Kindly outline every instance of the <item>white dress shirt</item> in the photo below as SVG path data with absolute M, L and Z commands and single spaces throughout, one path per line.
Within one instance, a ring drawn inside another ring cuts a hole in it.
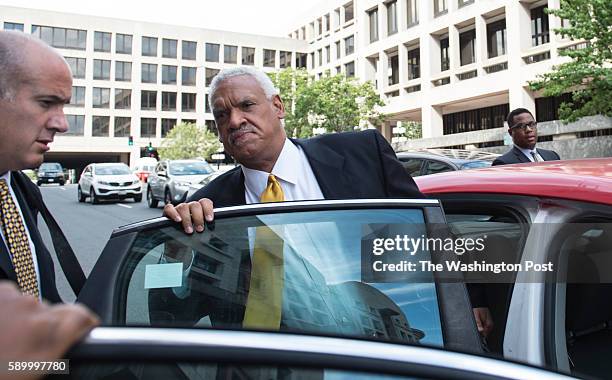
M 534 147 L 534 149 L 528 149 L 522 148 L 516 145 L 514 146 L 521 151 L 531 162 L 535 162 L 533 157 L 532 152 L 536 154 L 541 162 L 545 161 L 541 155 L 537 152 L 537 148 Z

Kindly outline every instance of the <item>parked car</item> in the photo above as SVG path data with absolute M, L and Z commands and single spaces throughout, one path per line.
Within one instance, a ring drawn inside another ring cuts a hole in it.
M 131 198 L 136 202 L 142 202 L 142 189 L 139 179 L 134 175 L 126 164 L 122 163 L 95 163 L 87 166 L 82 173 L 78 183 L 77 192 L 77 197 L 79 202 L 84 202 L 89 196 L 89 200 L 92 204 L 96 204 L 103 199 L 116 199 L 121 200 Z
M 414 177 L 450 171 L 462 170 L 486 167 L 490 166 L 494 160 L 499 154 L 481 151 L 477 151 L 454 149 L 424 149 L 418 151 L 397 153 L 397 157 L 403 164 L 408 174 Z
M 215 170 L 204 160 L 165 160 L 159 162 L 156 167 L 154 172 L 150 174 L 148 178 L 147 195 L 147 200 L 149 207 L 153 208 L 157 207 L 158 202 L 177 204 L 184 201 L 190 184 L 199 182 Z
M 43 162 L 38 169 L 37 178 L 37 185 L 39 186 L 44 183 L 59 183 L 62 187 L 65 183 L 65 178 L 62 166 L 58 163 L 54 162 Z
M 154 171 L 158 161 L 154 158 L 150 157 L 142 157 L 135 160 L 132 170 L 137 177 L 143 182 L 146 183 L 149 175 Z
M 207 185 L 213 180 L 225 172 L 221 171 L 215 171 L 207 176 L 202 180 L 199 182 L 190 184 L 188 191 L 187 190 L 186 200 L 188 199 L 199 190 Z

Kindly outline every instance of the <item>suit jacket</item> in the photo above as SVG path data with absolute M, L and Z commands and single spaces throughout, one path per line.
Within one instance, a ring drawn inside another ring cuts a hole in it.
M 32 205 L 28 205 L 25 200 L 24 193 L 27 192 L 38 198 L 42 201 L 42 196 L 38 187 L 34 184 L 20 172 L 11 172 L 11 186 L 17 199 L 34 246 L 36 250 L 36 254 L 39 273 L 39 278 L 38 278 L 42 293 L 42 297 L 48 301 L 55 303 L 62 302 L 56 287 L 54 264 L 50 254 L 43 242 L 37 226 L 37 222 L 38 210 Z M 9 254 L 8 249 L 2 240 L 0 240 L 0 279 L 7 279 L 16 282 L 16 274 Z M 22 176 L 22 183 L 26 184 L 25 188 L 21 188 L 15 180 L 15 176 Z
M 500 165 L 532 162 L 524 155 L 522 151 L 515 146 L 509 151 L 503 155 L 495 159 L 492 165 Z M 545 161 L 560 160 L 559 156 L 555 151 L 536 148 L 538 153 Z

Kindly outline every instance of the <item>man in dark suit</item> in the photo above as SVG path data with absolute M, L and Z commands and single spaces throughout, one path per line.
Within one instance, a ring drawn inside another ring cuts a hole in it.
M 524 108 L 517 108 L 509 113 L 507 117 L 507 123 L 509 127 L 508 132 L 512 137 L 514 146 L 511 150 L 494 160 L 493 165 L 500 165 L 520 163 L 548 161 L 560 159 L 559 155 L 554 151 L 536 148 L 537 136 L 537 124 L 533 116 L 530 111 Z

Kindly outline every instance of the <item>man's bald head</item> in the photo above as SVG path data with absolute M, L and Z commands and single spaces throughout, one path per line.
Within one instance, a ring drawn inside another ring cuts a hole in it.
M 0 31 L 0 99 L 11 100 L 20 86 L 28 82 L 31 78 L 31 68 L 29 64 L 28 58 L 35 54 L 41 53 L 54 55 L 65 62 L 64 58 L 52 48 L 39 39 L 31 35 L 17 31 Z

